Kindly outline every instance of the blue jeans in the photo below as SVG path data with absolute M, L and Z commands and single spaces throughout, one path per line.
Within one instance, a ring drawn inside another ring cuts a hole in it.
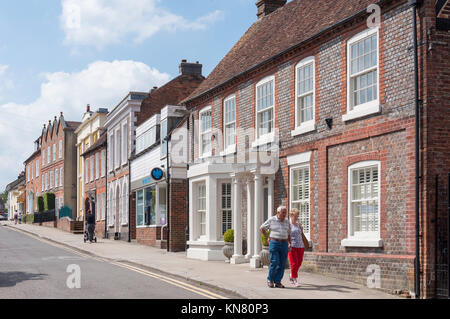
M 276 283 L 281 283 L 284 274 L 288 252 L 288 242 L 280 242 L 271 240 L 269 244 L 270 260 L 270 266 L 267 280 Z

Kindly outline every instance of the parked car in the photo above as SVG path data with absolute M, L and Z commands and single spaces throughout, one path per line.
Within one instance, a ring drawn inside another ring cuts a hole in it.
M 8 220 L 8 214 L 6 213 L 2 213 L 4 212 L 0 213 L 0 220 Z

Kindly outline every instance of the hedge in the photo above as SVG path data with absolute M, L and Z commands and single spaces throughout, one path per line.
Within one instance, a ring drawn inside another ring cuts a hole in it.
M 46 193 L 43 195 L 44 199 L 44 211 L 54 210 L 55 208 L 55 197 L 54 193 Z
M 44 210 L 44 198 L 42 196 L 38 196 L 36 200 L 37 200 L 37 208 L 38 212 L 43 212 Z

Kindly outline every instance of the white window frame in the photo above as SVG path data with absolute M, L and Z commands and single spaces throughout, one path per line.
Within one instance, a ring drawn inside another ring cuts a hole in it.
M 316 73 L 315 66 L 315 58 L 313 55 L 302 60 L 296 65 L 295 70 L 295 121 L 295 129 L 291 132 L 291 136 L 295 136 L 307 133 L 316 130 L 316 122 L 315 124 L 316 116 L 315 112 L 316 102 L 316 81 L 315 77 Z M 299 107 L 298 102 L 299 98 L 306 96 L 311 94 L 311 90 L 299 96 L 298 89 L 298 80 L 299 82 L 298 74 L 298 70 L 309 65 L 312 64 L 312 77 L 313 81 L 312 90 L 312 105 L 313 117 L 311 120 L 300 123 L 298 122 L 299 114 Z
M 115 154 L 114 161 L 115 159 L 114 168 L 117 169 L 120 167 L 121 163 L 121 146 L 122 142 L 120 136 L 121 138 L 121 126 L 115 130 L 115 141 L 116 145 L 115 150 Z
M 347 43 L 347 113 L 342 116 L 343 121 L 348 121 L 378 113 L 381 111 L 380 100 L 380 67 L 379 69 L 380 61 L 380 39 L 379 27 L 374 27 L 360 33 L 351 38 Z M 377 65 L 351 76 L 351 46 L 357 42 L 373 35 L 373 34 L 377 34 Z M 353 95 L 351 91 L 351 82 L 353 78 L 375 70 L 377 70 L 377 99 L 353 107 Z
M 114 134 L 111 134 L 109 137 L 108 150 L 109 154 L 108 159 L 108 171 L 111 172 L 114 170 L 114 154 L 115 150 L 114 143 L 115 141 Z
M 199 230 L 198 231 L 198 239 L 201 240 L 206 240 L 208 233 L 208 219 L 207 215 L 208 213 L 208 209 L 207 204 L 208 206 L 207 193 L 207 186 L 206 182 L 201 182 L 196 185 L 197 189 L 196 190 L 197 194 L 196 203 L 196 211 L 198 223 Z M 200 187 L 204 187 L 205 189 L 205 209 L 200 211 L 199 206 L 199 200 L 204 197 L 200 197 Z M 205 232 L 206 233 L 202 234 L 202 214 L 204 214 L 205 218 Z
M 255 85 L 255 140 L 252 144 L 252 147 L 255 147 L 274 142 L 275 140 L 275 123 L 276 125 L 275 116 L 275 89 L 276 91 L 275 84 L 275 75 L 270 76 L 266 77 L 260 81 Z M 266 84 L 269 82 L 273 82 L 273 102 L 272 106 L 266 108 L 258 111 L 258 87 Z M 259 135 L 259 127 L 258 114 L 267 111 L 271 108 L 272 110 L 272 114 L 273 128 L 272 132 L 261 135 Z
M 59 140 L 59 159 L 63 158 L 62 157 L 62 140 Z
M 120 201 L 121 209 L 122 207 L 121 214 L 122 212 L 121 221 L 121 225 L 127 225 L 128 223 L 128 183 L 125 182 L 122 187 L 121 189 L 121 193 L 122 197 Z
M 39 176 L 39 159 L 37 159 L 35 163 L 36 167 L 36 178 L 40 177 Z
M 121 132 L 121 136 L 122 141 L 121 150 L 121 165 L 125 165 L 127 163 L 128 157 L 128 147 L 129 149 L 128 137 L 129 133 L 128 135 L 129 130 L 128 126 L 128 122 L 126 122 L 121 125 L 122 134 Z
M 89 182 L 89 168 L 88 166 L 89 162 L 89 158 L 86 158 L 84 162 L 84 170 L 85 172 L 84 176 L 85 184 L 88 184 Z
M 95 179 L 98 180 L 100 176 L 100 169 L 99 164 L 100 166 L 99 159 L 99 155 L 98 151 L 95 155 Z
M 63 169 L 61 166 L 60 171 L 60 187 L 64 186 L 63 185 Z
M 53 158 L 53 162 L 57 161 L 56 160 L 56 144 L 53 144 L 52 146 Z
M 299 164 L 296 164 L 289 167 L 289 200 L 289 206 L 291 210 L 293 207 L 293 197 L 294 199 L 293 190 L 293 173 L 295 170 L 308 168 L 309 172 L 309 186 L 308 184 L 309 190 L 309 199 L 307 200 L 309 207 L 309 221 L 308 219 L 309 227 L 309 232 L 304 232 L 305 235 L 308 240 L 311 241 L 311 192 L 312 194 L 311 185 L 311 174 L 310 161 Z
M 51 171 L 49 173 L 50 184 L 49 182 L 49 188 L 50 190 L 53 189 L 54 175 L 53 177 L 53 173 L 55 172 Z
M 47 149 L 47 164 L 50 164 L 51 154 L 50 146 L 48 146 Z
M 224 99 L 223 104 L 223 131 L 224 129 L 223 136 L 224 141 L 223 139 L 224 151 L 221 153 L 224 155 L 230 154 L 236 152 L 236 136 L 237 130 L 236 111 L 237 107 L 236 102 L 236 96 L 237 95 L 233 94 Z M 226 103 L 233 100 L 234 100 L 234 121 L 227 122 L 226 119 Z M 234 143 L 228 145 L 227 142 L 227 128 L 228 126 L 232 126 L 234 123 Z
M 55 169 L 54 175 L 55 181 L 55 188 L 58 188 L 59 186 L 58 187 L 59 183 L 59 169 Z
M 220 230 L 221 232 L 221 236 L 223 239 L 224 220 L 224 211 L 229 211 L 230 215 L 230 219 L 229 223 L 231 224 L 229 228 L 226 229 L 233 229 L 233 186 L 231 182 L 223 182 L 222 181 L 219 196 L 220 194 L 220 201 L 219 201 L 221 216 L 221 226 Z M 225 197 L 230 197 L 230 206 L 229 208 L 223 207 L 223 198 Z M 230 191 L 229 195 L 227 194 L 224 195 L 223 190 L 224 185 L 229 185 L 230 189 Z
M 210 145 L 210 150 L 211 151 L 203 153 L 203 148 L 202 141 L 203 135 L 210 134 L 212 135 L 212 113 L 211 106 L 208 106 L 204 108 L 199 112 L 199 158 L 204 158 L 212 156 L 212 142 L 211 140 L 209 141 Z M 202 114 L 209 112 L 210 112 L 211 120 L 211 125 L 208 131 L 202 132 Z
M 89 174 L 89 180 L 90 182 L 94 181 L 94 156 L 92 156 L 90 157 Z
M 347 238 L 341 241 L 341 245 L 345 247 L 382 247 L 383 243 L 380 232 L 381 228 L 381 191 L 382 193 L 381 184 L 381 161 L 364 161 L 353 164 L 348 167 L 347 176 L 347 183 L 348 187 L 347 196 L 347 232 Z M 377 166 L 378 170 L 378 231 L 372 232 L 359 232 L 357 233 L 353 232 L 352 205 L 352 172 L 358 169 L 374 167 Z
M 107 151 L 103 150 L 101 152 L 101 177 L 104 177 L 106 174 L 106 152 Z

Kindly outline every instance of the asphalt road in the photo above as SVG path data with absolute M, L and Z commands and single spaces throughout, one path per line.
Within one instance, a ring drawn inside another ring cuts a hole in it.
M 111 261 L 83 254 L 74 250 L 57 245 L 23 233 L 0 226 L 0 299 L 8 298 L 21 299 L 44 299 L 48 298 L 65 299 L 102 299 L 106 298 L 119 299 L 220 299 L 227 296 L 223 293 L 145 269 L 119 262 Z

